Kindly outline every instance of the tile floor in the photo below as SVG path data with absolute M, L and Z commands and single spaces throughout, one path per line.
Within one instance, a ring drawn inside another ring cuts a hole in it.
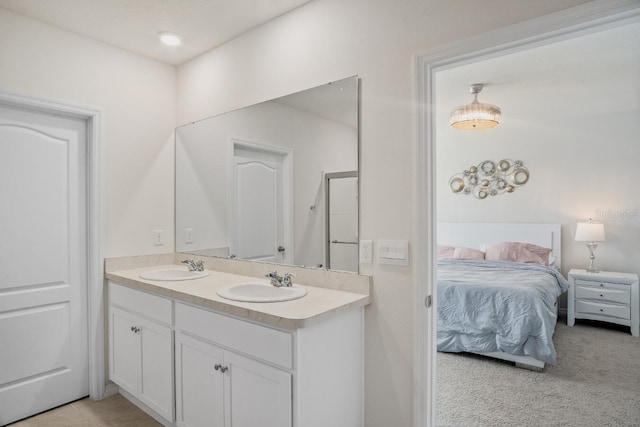
M 123 427 L 156 427 L 161 425 L 145 413 L 139 409 L 119 394 L 116 394 L 100 401 L 94 401 L 88 398 L 82 399 L 17 422 L 9 425 L 11 427 L 110 427 L 114 426 Z

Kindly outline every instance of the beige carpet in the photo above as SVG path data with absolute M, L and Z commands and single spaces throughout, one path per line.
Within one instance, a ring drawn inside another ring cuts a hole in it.
M 516 368 L 509 363 L 467 354 L 437 353 L 437 426 L 547 426 L 606 427 L 640 426 L 640 338 L 631 336 L 629 329 L 590 321 L 579 321 L 575 327 L 568 327 L 564 318 L 558 322 L 554 338 L 557 354 L 557 366 L 547 365 L 542 373 Z
M 123 397 L 118 394 L 99 401 L 93 401 L 88 398 L 73 402 L 10 425 L 10 427 L 108 427 L 112 426 L 131 427 L 156 427 L 161 425 Z

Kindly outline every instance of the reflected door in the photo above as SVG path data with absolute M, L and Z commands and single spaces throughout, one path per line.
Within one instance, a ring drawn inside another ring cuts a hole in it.
M 0 426 L 85 396 L 89 394 L 87 324 L 86 221 L 85 152 L 86 122 L 0 106 L 0 300 Z
M 358 183 L 357 172 L 332 173 L 325 175 L 325 182 L 327 206 L 327 269 L 358 272 Z
M 233 185 L 234 213 L 231 217 L 234 222 L 232 229 L 231 244 L 231 254 L 238 258 L 278 263 L 287 263 L 287 248 L 285 244 L 284 219 L 284 158 L 282 154 L 246 147 L 235 146 L 233 162 Z

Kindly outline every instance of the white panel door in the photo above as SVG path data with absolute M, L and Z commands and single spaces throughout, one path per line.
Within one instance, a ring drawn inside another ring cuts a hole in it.
M 283 160 L 282 156 L 257 150 L 236 147 L 234 151 L 234 202 L 235 206 L 234 225 L 232 240 L 232 253 L 238 258 L 280 263 L 285 262 L 285 255 L 283 217 Z
M 225 374 L 226 400 L 225 404 L 227 416 L 226 427 L 292 427 L 292 397 L 291 374 L 256 361 L 241 356 L 232 352 L 225 352 L 225 367 L 229 368 Z
M 82 121 L 0 106 L 0 343 L 0 426 L 85 396 L 89 394 L 87 327 L 86 215 L 85 163 L 86 123 Z

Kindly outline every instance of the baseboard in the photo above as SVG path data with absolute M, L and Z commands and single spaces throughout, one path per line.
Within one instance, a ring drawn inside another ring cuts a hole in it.
M 105 398 L 118 394 L 119 390 L 119 388 L 115 383 L 109 382 L 111 383 L 106 384 L 104 393 L 103 394 L 103 398 Z

